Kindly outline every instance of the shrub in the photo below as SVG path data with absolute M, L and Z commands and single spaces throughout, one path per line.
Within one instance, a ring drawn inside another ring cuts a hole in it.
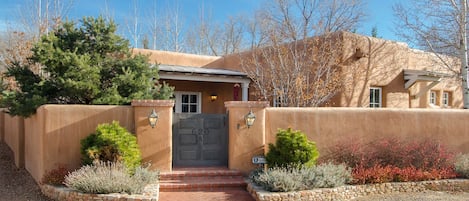
M 457 156 L 454 164 L 455 170 L 459 176 L 466 178 L 469 178 L 469 154 L 465 154 L 463 155 L 459 155 Z
M 265 171 L 254 170 L 250 177 L 253 182 L 263 187 L 265 190 L 273 192 L 282 192 L 306 190 L 317 188 L 325 188 L 341 186 L 351 181 L 351 171 L 347 169 L 345 165 L 336 165 L 329 163 L 311 167 L 307 167 L 305 166 L 298 168 L 298 166 L 286 167 L 277 167 L 271 168 Z
M 273 167 L 261 173 L 255 178 L 253 182 L 261 186 L 266 190 L 272 192 L 285 192 L 302 190 L 307 189 L 303 183 L 303 174 L 301 173 L 302 169 L 295 168 L 281 167 Z
M 352 177 L 351 172 L 344 164 L 336 165 L 335 165 L 331 163 L 324 163 L 326 164 L 321 164 L 314 167 L 312 169 L 314 177 L 312 181 L 314 187 L 317 188 L 330 188 L 334 187 L 341 186 L 352 181 Z
M 427 139 L 422 141 L 414 141 L 403 145 L 403 151 L 405 155 L 401 156 L 407 161 L 403 165 L 397 167 L 414 167 L 418 169 L 429 170 L 450 168 L 453 164 L 454 154 L 449 151 L 445 146 L 438 142 L 434 140 Z
M 94 160 L 105 161 L 109 161 L 113 162 L 122 161 L 131 172 L 140 165 L 141 160 L 140 151 L 137 142 L 136 137 L 130 133 L 124 128 L 119 125 L 117 121 L 113 121 L 113 124 L 102 124 L 98 125 L 96 132 L 81 141 L 81 147 L 82 161 L 84 165 L 90 165 Z
M 353 176 L 353 183 L 356 184 L 381 183 L 394 181 L 393 180 L 393 176 L 392 171 L 393 171 L 393 167 L 389 166 L 385 166 L 385 167 L 379 165 L 375 165 L 375 166 L 369 168 L 363 167 L 364 166 L 354 168 L 352 172 Z
M 404 143 L 404 142 L 394 138 L 382 139 L 369 144 L 358 143 L 351 141 L 341 142 L 331 147 L 327 152 L 326 156 L 321 159 L 321 161 L 331 161 L 335 163 L 344 163 L 349 167 L 355 168 L 360 167 L 371 168 L 377 166 L 392 166 L 401 168 L 410 167 L 427 170 L 443 168 L 447 168 L 452 166 L 453 154 L 447 150 L 444 146 L 437 142 L 430 140 L 426 140 L 415 142 Z
M 383 166 L 377 165 L 371 168 L 363 167 L 358 167 L 353 170 L 353 183 L 356 184 L 385 183 L 383 182 L 401 182 L 418 181 L 433 180 L 455 178 L 456 174 L 452 168 L 446 168 L 425 170 L 413 167 L 408 167 L 402 168 L 391 166 Z
M 294 131 L 290 128 L 286 130 L 280 129 L 277 134 L 276 144 L 269 144 L 269 151 L 266 156 L 267 164 L 271 167 L 279 167 L 296 166 L 303 165 L 310 166 L 314 165 L 319 155 L 314 142 L 308 140 L 305 134 L 300 131 Z
M 354 183 L 360 184 L 369 183 L 380 183 L 394 181 L 417 181 L 448 178 L 455 178 L 455 173 L 451 163 L 454 155 L 438 142 L 430 140 L 425 140 L 417 142 L 410 142 L 406 143 L 394 138 L 382 139 L 369 144 L 361 144 L 351 141 L 339 143 L 328 150 L 327 155 L 320 160 L 323 161 L 331 161 L 335 163 L 344 163 L 353 169 L 353 173 Z
M 348 167 L 356 167 L 362 164 L 364 159 L 366 155 L 364 152 L 364 146 L 361 144 L 352 140 L 348 140 L 336 144 L 328 148 L 323 156 L 318 159 L 318 163 L 333 162 L 339 164 L 344 164 Z
M 158 180 L 159 173 L 148 170 L 148 167 L 144 168 L 139 166 L 135 169 L 135 173 L 133 175 L 128 173 L 128 170 L 122 162 L 108 162 L 96 161 L 91 165 L 86 165 L 76 171 L 69 173 L 65 178 L 65 186 L 84 193 L 106 194 L 107 193 L 125 193 L 132 194 L 141 193 L 146 185 L 159 181 Z
M 65 176 L 69 173 L 68 169 L 65 166 L 61 165 L 57 165 L 59 166 L 55 169 L 50 170 L 45 173 L 41 181 L 41 183 L 45 184 L 54 185 L 56 186 L 63 185 L 65 180 Z

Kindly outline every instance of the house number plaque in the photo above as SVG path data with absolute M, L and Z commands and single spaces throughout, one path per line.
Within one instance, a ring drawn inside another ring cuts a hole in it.
M 265 164 L 266 162 L 266 160 L 264 156 L 254 156 L 252 159 L 252 163 L 255 164 Z

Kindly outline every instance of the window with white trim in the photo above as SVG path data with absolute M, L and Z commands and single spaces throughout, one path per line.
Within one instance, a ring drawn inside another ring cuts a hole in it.
M 378 108 L 382 107 L 382 88 L 380 87 L 370 87 L 370 102 L 369 107 L 372 108 Z
M 429 102 L 430 104 L 437 105 L 437 95 L 436 91 L 430 91 Z
M 175 93 L 174 91 L 175 101 L 175 112 L 178 113 L 201 113 L 201 93 L 199 92 L 184 92 L 176 91 Z
M 450 95 L 449 92 L 443 92 L 442 97 L 442 105 L 445 106 L 449 106 Z

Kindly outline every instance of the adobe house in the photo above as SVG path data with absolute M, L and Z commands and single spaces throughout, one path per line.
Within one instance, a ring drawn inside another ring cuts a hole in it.
M 251 82 L 246 73 L 242 72 L 241 60 L 240 55 L 249 55 L 249 52 L 220 57 L 151 50 L 134 49 L 134 53 L 150 54 L 150 63 L 159 65 L 160 81 L 164 81 L 175 88 L 175 104 L 173 109 L 172 144 L 172 167 L 195 166 L 226 166 L 228 162 L 228 128 L 226 102 L 237 101 L 258 100 L 252 93 L 255 89 L 249 87 Z M 366 107 L 407 108 L 462 108 L 461 85 L 450 72 L 459 70 L 459 64 L 455 58 L 447 58 L 448 63 L 453 62 L 454 69 L 447 69 L 438 63 L 436 55 L 430 53 L 412 49 L 402 43 L 359 35 L 347 32 L 337 32 L 331 34 L 339 45 L 341 61 L 336 67 L 340 68 L 342 84 L 342 89 L 325 105 L 335 107 Z
M 341 107 L 376 107 L 399 108 L 462 108 L 462 94 L 460 80 L 456 79 L 454 72 L 459 72 L 459 62 L 457 58 L 451 58 L 410 48 L 404 43 L 386 40 L 345 32 L 332 33 L 340 45 L 342 62 L 338 66 L 341 70 L 343 86 L 339 93 L 324 106 Z M 227 101 L 250 100 L 259 100 L 253 94 L 254 88 L 249 88 L 250 81 L 242 69 L 240 55 L 249 57 L 249 52 L 218 57 L 139 49 L 133 51 L 151 55 L 151 62 L 160 64 L 160 79 L 176 87 L 176 113 L 178 113 L 180 91 L 194 92 L 201 101 L 200 106 L 200 113 L 225 113 L 223 102 Z M 448 69 L 439 60 L 437 56 L 446 58 L 446 62 L 452 67 Z M 216 95 L 216 100 L 212 102 L 211 95 Z
M 338 49 L 341 50 L 340 61 L 337 66 L 341 70 L 342 90 L 324 106 L 341 107 L 375 107 L 398 108 L 462 108 L 462 87 L 456 73 L 460 71 L 460 64 L 458 59 L 409 48 L 407 44 L 340 31 L 331 34 Z M 227 55 L 203 67 L 214 68 L 221 68 L 242 71 L 241 60 L 239 54 Z M 438 57 L 444 59 L 449 68 L 440 61 Z M 241 55 L 249 56 L 249 53 L 242 53 Z M 255 100 L 255 96 L 250 99 Z

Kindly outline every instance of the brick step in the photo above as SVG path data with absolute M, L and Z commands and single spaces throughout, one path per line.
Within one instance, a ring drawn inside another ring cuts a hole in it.
M 160 191 L 164 192 L 181 191 L 213 191 L 233 189 L 246 189 L 246 183 L 244 178 L 241 172 L 233 170 L 229 170 L 226 168 L 212 168 L 191 168 L 175 169 L 171 172 L 162 172 L 160 175 Z
M 177 171 L 169 172 L 161 172 L 160 177 L 161 180 L 172 179 L 182 178 L 193 177 L 242 177 L 243 175 L 239 171 L 231 170 L 212 170 L 214 171 L 208 170 L 199 170 L 191 171 L 183 170 L 185 171 L 175 170 Z

